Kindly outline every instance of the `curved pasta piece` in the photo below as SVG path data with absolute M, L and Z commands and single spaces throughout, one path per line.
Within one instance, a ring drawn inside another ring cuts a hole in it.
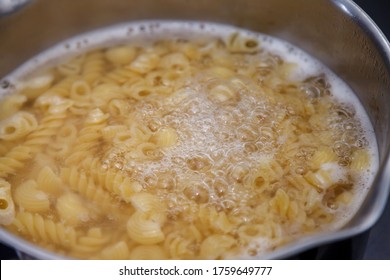
M 127 232 L 130 238 L 136 242 L 143 245 L 151 245 L 159 243 L 163 241 L 165 237 L 164 233 L 162 232 L 160 223 L 151 219 L 149 214 L 141 211 L 136 211 L 130 218 L 127 223 Z
M 34 115 L 30 113 L 21 111 L 15 114 L 9 118 L 0 122 L 0 139 L 9 140 L 18 140 L 22 138 L 34 130 L 38 127 L 38 123 Z
M 92 91 L 91 100 L 93 104 L 97 107 L 101 109 L 107 110 L 108 104 L 113 100 L 120 100 L 120 102 L 125 104 L 127 106 L 127 102 L 123 99 L 127 97 L 126 96 L 123 89 L 120 87 L 116 85 L 110 84 L 101 84 L 103 85 L 96 86 Z
M 136 100 L 140 100 L 152 97 L 156 95 L 156 89 L 153 87 L 146 84 L 141 83 L 137 83 L 128 87 L 126 92 L 128 96 L 135 99 Z
M 70 98 L 75 101 L 77 102 L 81 102 L 83 101 L 87 102 L 90 100 L 92 91 L 90 86 L 86 81 L 82 80 L 78 80 L 74 82 L 73 81 L 70 91 Z
M 260 44 L 257 39 L 249 37 L 250 36 L 245 36 L 241 33 L 235 32 L 230 35 L 226 42 L 226 47 L 230 52 L 235 53 L 255 53 L 259 51 L 259 46 Z
M 337 156 L 334 152 L 330 147 L 324 147 L 322 146 L 316 151 L 311 159 L 311 165 L 313 169 L 321 168 L 320 167 L 321 165 L 325 163 L 333 162 L 337 162 Z
M 189 67 L 189 60 L 183 53 L 177 52 L 173 53 L 170 53 L 163 56 L 159 62 L 159 67 L 166 69 L 184 70 Z
M 66 77 L 67 76 L 76 76 L 80 74 L 83 62 L 84 62 L 85 57 L 86 56 L 82 54 L 70 60 L 60 64 L 56 67 L 56 70 L 60 73 Z
M 120 203 L 112 197 L 110 193 L 104 190 L 98 186 L 93 182 L 92 178 L 88 178 L 85 172 L 79 171 L 77 167 L 73 167 L 69 168 L 61 168 L 61 177 L 64 182 L 66 182 L 73 191 L 77 192 L 84 197 L 95 204 L 105 215 L 109 216 L 113 215 L 119 211 L 124 215 L 127 215 L 128 213 Z
M 167 235 L 164 241 L 164 248 L 169 255 L 171 259 L 195 259 L 198 253 L 198 248 L 203 238 L 203 236 L 194 224 L 189 226 L 184 226 L 177 230 L 173 231 Z
M 123 85 L 126 89 L 126 87 L 142 81 L 143 79 L 141 75 L 125 67 L 119 67 L 109 72 L 101 78 L 102 82 L 112 85 Z
M 234 223 L 228 219 L 228 218 L 225 213 L 226 212 L 220 211 L 221 212 L 216 211 L 215 207 L 206 206 L 202 206 L 199 210 L 198 215 L 200 223 L 201 226 L 207 229 L 208 228 L 215 230 L 216 232 L 223 233 L 228 233 L 232 231 L 235 227 Z
M 370 155 L 367 150 L 362 150 L 364 149 L 355 151 L 352 155 L 352 159 L 350 164 L 350 168 L 355 171 L 359 171 L 360 172 L 368 168 L 369 167 L 370 159 Z
M 12 225 L 16 230 L 24 235 L 31 237 L 38 242 L 51 243 L 55 244 L 64 248 L 68 249 L 75 246 L 77 238 L 80 234 L 72 227 L 66 226 L 62 223 L 55 222 L 49 219 L 45 218 L 39 214 L 35 213 L 35 214 L 27 212 L 18 212 Z
M 66 112 L 74 103 L 72 100 L 55 95 L 41 95 L 40 97 L 35 100 L 34 106 L 46 113 L 53 114 L 62 114 Z
M 60 218 L 67 224 L 75 226 L 80 224 L 89 222 L 93 217 L 91 212 L 85 204 L 82 198 L 75 194 L 70 192 L 60 196 L 57 200 L 56 205 L 56 209 Z
M 32 158 L 34 154 L 38 153 L 51 142 L 51 137 L 55 135 L 59 128 L 64 122 L 66 114 L 63 112 L 58 114 L 50 114 L 43 118 L 39 124 L 38 128 L 28 135 L 25 142 L 21 145 L 14 148 L 5 155 L 4 157 L 0 158 L 0 170 L 3 170 L 3 173 L 10 174 L 15 171 L 24 166 L 24 163 L 28 160 Z M 2 164 L 8 164 L 9 167 L 1 168 Z
M 214 259 L 223 258 L 224 255 L 228 255 L 231 250 L 237 245 L 237 241 L 232 237 L 229 235 L 213 234 L 206 238 L 202 243 L 200 247 L 200 257 L 203 259 Z
M 0 225 L 8 225 L 12 223 L 15 217 L 15 208 L 11 193 L 11 186 L 8 182 L 3 179 L 0 178 Z
M 144 74 L 156 68 L 159 62 L 159 56 L 155 53 L 151 51 L 149 52 L 145 52 L 141 54 L 140 54 L 129 64 L 128 68 L 137 73 Z
M 113 47 L 106 50 L 105 55 L 106 59 L 112 63 L 115 64 L 122 65 L 131 63 L 134 58 L 136 57 L 136 52 L 137 54 L 136 48 L 132 46 L 119 46 L 117 47 Z
M 164 148 L 173 146 L 177 143 L 179 138 L 177 133 L 175 129 L 168 127 L 158 130 L 152 137 L 151 135 L 150 141 L 154 143 L 158 146 L 160 147 L 164 147 Z
M 101 130 L 103 138 L 104 139 L 107 141 L 116 141 L 112 139 L 114 139 L 122 132 L 126 130 L 127 130 L 127 126 L 123 125 L 110 125 L 105 127 Z
M 89 113 L 85 121 L 85 124 L 88 125 L 92 125 L 105 124 L 109 117 L 109 115 L 103 112 L 101 109 L 97 108 L 89 112 Z
M 140 212 L 147 213 L 150 220 L 151 220 L 160 224 L 163 224 L 166 220 L 166 208 L 164 204 L 158 199 L 158 197 L 149 193 L 141 192 L 137 193 L 136 193 L 131 196 L 130 200 L 133 206 L 136 210 Z
M 22 83 L 22 87 L 21 92 L 24 95 L 30 100 L 37 98 L 40 95 L 50 88 L 55 78 L 53 73 L 51 72 L 47 72 L 31 78 L 25 82 Z
M 108 260 L 123 260 L 131 258 L 130 255 L 130 251 L 128 246 L 125 241 L 120 241 L 103 249 L 100 254 L 99 257 L 100 258 Z
M 54 172 L 49 166 L 44 166 L 40 171 L 38 174 L 36 182 L 37 182 L 37 187 L 47 193 L 53 194 L 57 195 L 64 191 L 64 187 L 62 182 L 61 180 Z
M 138 144 L 133 150 L 126 155 L 127 160 L 128 159 L 157 159 L 161 157 L 161 154 L 159 150 L 157 145 L 149 142 L 145 142 L 145 143 Z
M 65 160 L 65 164 L 69 166 L 73 164 L 82 162 L 82 160 L 95 153 L 102 135 L 100 130 L 106 126 L 106 123 L 109 117 L 110 116 L 99 109 L 93 109 L 88 115 L 85 121 L 85 125 L 80 131 L 77 140 L 75 141 L 74 148 L 69 157 Z
M 93 227 L 88 230 L 88 231 L 86 235 L 82 235 L 78 237 L 76 244 L 73 248 L 73 249 L 76 253 L 82 255 L 80 256 L 88 255 L 101 251 L 104 247 L 104 246 L 110 242 L 111 238 L 111 236 L 107 235 L 103 232 L 101 228 L 97 227 Z
M 76 128 L 75 124 L 71 123 L 65 123 L 58 131 L 58 132 L 56 136 L 56 142 L 65 143 L 73 143 L 76 139 L 78 132 L 77 128 Z
M 74 82 L 79 79 L 79 77 L 72 75 L 71 75 L 59 81 L 51 87 L 46 91 L 41 94 L 40 96 L 48 96 L 46 97 L 52 96 L 56 96 L 60 97 L 65 98 L 69 97 L 70 89 L 73 83 Z M 38 100 L 41 97 L 37 97 Z
M 107 168 L 97 159 L 89 157 L 82 162 L 82 166 L 87 170 L 91 177 L 94 183 L 101 186 L 112 194 L 113 194 L 125 202 L 129 202 L 133 194 L 139 192 L 143 189 L 141 184 L 135 181 L 130 180 L 129 178 L 125 176 L 119 171 Z
M 0 120 L 2 120 L 14 114 L 21 109 L 23 105 L 27 102 L 27 98 L 25 95 L 19 94 L 12 94 L 3 98 L 1 103 L 0 106 Z
M 50 201 L 48 195 L 44 192 L 38 188 L 36 181 L 32 180 L 28 180 L 20 185 L 15 189 L 14 194 L 15 203 L 21 208 L 31 212 L 47 212 L 50 208 Z
M 274 211 L 283 218 L 286 218 L 288 209 L 289 209 L 290 199 L 286 192 L 281 189 L 278 189 L 275 195 L 270 202 L 270 206 L 273 211 Z
M 129 113 L 130 109 L 130 107 L 126 103 L 119 99 L 113 99 L 109 101 L 107 108 L 108 112 L 113 116 L 124 116 Z
M 145 192 L 141 192 L 133 195 L 130 199 L 130 200 L 132 204 L 135 209 L 142 212 L 155 211 L 161 209 L 161 203 L 157 196 Z
M 105 62 L 103 53 L 100 51 L 96 51 L 94 52 L 90 52 L 85 58 L 82 68 L 81 75 L 85 81 L 91 85 L 93 85 L 94 82 L 101 77 L 104 72 L 105 66 Z

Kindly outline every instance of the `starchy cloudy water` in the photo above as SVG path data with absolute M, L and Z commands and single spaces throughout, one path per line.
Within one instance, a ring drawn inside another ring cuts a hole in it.
M 165 239 L 155 243 L 141 244 L 147 246 L 163 246 L 167 258 L 227 258 L 240 256 L 255 257 L 308 233 L 338 229 L 346 223 L 358 209 L 370 186 L 378 166 L 377 145 L 372 127 L 362 105 L 347 85 L 315 59 L 288 43 L 269 36 L 219 24 L 191 22 L 152 22 L 124 24 L 84 34 L 61 43 L 37 56 L 3 79 L 2 95 L 16 90 L 22 91 L 31 84 L 45 84 L 50 77 L 44 70 L 73 57 L 97 48 L 109 48 L 119 45 L 136 45 L 140 54 L 156 53 L 162 56 L 176 51 L 175 41 L 178 45 L 193 41 L 197 47 L 183 54 L 200 53 L 200 58 L 190 58 L 189 66 L 185 78 L 157 79 L 152 80 L 155 86 L 172 86 L 174 93 L 155 98 L 143 98 L 150 90 L 140 90 L 136 98 L 129 102 L 131 118 L 143 126 L 129 126 L 130 135 L 124 132 L 120 117 L 109 120 L 110 128 L 100 127 L 104 140 L 98 155 L 101 170 L 116 170 L 141 186 L 141 191 L 157 197 L 166 207 L 167 223 L 162 217 L 150 219 L 161 221 Z M 214 254 L 205 248 L 217 239 L 227 251 Z M 181 227 L 195 236 L 192 240 L 176 239 Z M 130 250 L 136 251 L 137 241 L 130 231 Z M 171 244 L 184 244 L 185 252 L 175 252 Z M 133 148 L 135 134 L 140 134 L 144 142 Z M 311 143 L 311 138 L 327 142 L 321 138 L 331 138 L 326 144 Z M 138 212 L 140 207 L 134 199 L 129 199 Z M 138 73 L 147 80 L 151 71 Z M 107 139 L 106 134 L 116 140 L 110 144 Z M 268 211 L 272 212 L 273 218 L 264 217 Z M 91 214 L 86 213 L 82 220 L 90 219 Z M 90 257 L 83 255 L 75 249 L 77 257 Z M 161 52 L 160 46 L 170 50 Z M 58 170 L 65 167 L 57 163 Z M 81 231 L 88 229 L 78 225 Z M 109 134 L 121 130 L 118 134 Z M 61 214 L 58 220 L 63 221 Z

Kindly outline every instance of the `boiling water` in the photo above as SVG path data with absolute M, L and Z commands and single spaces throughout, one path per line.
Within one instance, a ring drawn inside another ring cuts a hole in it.
M 32 59 L 3 80 L 2 95 L 24 89 L 27 85 L 45 83 L 51 76 L 44 73 L 47 68 L 94 49 L 126 44 L 134 45 L 142 52 L 159 52 L 157 45 L 185 44 L 194 41 L 203 56 L 194 64 L 186 79 L 175 79 L 168 81 L 174 84 L 175 93 L 163 97 L 141 99 L 142 94 L 149 95 L 148 91 L 139 92 L 139 96 L 129 102 L 131 118 L 141 125 L 137 128 L 144 142 L 160 143 L 155 139 L 160 131 L 167 132 L 176 144 L 166 147 L 142 146 L 142 158 L 125 136 L 114 136 L 116 143 L 103 143 L 98 154 L 100 170 L 116 170 L 141 186 L 143 192 L 155 195 L 167 208 L 168 221 L 162 226 L 166 236 L 165 241 L 147 246 L 162 246 L 167 253 L 164 257 L 205 258 L 220 258 L 250 255 L 259 255 L 285 243 L 311 232 L 334 230 L 345 224 L 357 210 L 371 185 L 378 163 L 376 140 L 369 120 L 360 102 L 348 86 L 319 62 L 294 46 L 275 38 L 225 25 L 191 22 L 141 22 L 121 25 L 81 35 L 59 44 Z M 307 140 L 316 124 L 306 129 L 300 127 L 316 121 L 314 117 L 309 121 L 305 115 L 308 111 L 319 112 L 321 108 L 316 99 L 327 98 L 324 106 L 333 111 L 327 115 L 326 126 L 315 131 L 333 138 L 328 147 L 336 159 L 325 161 L 319 166 L 309 167 L 304 164 L 315 156 L 319 146 Z M 209 235 L 220 238 L 230 244 L 226 254 L 207 255 L 202 248 Z M 197 236 L 188 242 L 188 250 L 194 252 L 174 255 L 169 242 L 180 236 L 180 228 Z M 283 101 L 282 94 L 288 95 L 290 91 L 298 92 L 309 100 L 303 106 L 302 113 L 296 112 L 297 108 Z M 222 59 L 218 62 L 219 48 L 230 48 L 233 58 L 233 73 L 221 73 L 215 66 L 229 68 Z M 365 166 L 357 171 L 352 168 L 356 150 L 364 150 L 369 157 Z M 289 125 L 299 127 L 300 135 L 295 135 L 300 146 L 287 146 L 292 140 Z M 245 47 L 249 48 L 257 41 L 261 47 L 252 52 L 234 45 L 239 40 L 250 43 Z M 266 77 L 282 65 L 287 65 L 273 81 Z M 129 124 L 118 118 L 113 118 L 108 125 Z M 262 217 L 268 211 L 276 213 L 272 220 Z M 300 201 L 299 191 L 307 192 L 301 199 L 312 199 L 305 202 Z M 70 253 L 78 257 L 91 257 L 80 252 Z M 321 210 L 313 210 L 316 203 L 322 203 Z M 138 245 L 128 241 L 130 251 Z M 77 225 L 82 230 L 87 230 L 89 226 Z M 297 189 L 301 183 L 306 185 L 301 190 Z M 301 218 L 293 222 L 295 214 Z M 326 130 L 335 130 L 329 136 Z M 87 174 L 88 168 L 81 163 Z M 278 91 L 274 97 L 271 91 Z M 149 73 L 141 73 L 146 78 Z M 11 178 L 11 182 L 21 183 Z

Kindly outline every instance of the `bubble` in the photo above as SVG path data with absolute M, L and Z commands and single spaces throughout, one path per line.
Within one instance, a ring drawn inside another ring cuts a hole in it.
M 189 186 L 186 187 L 183 192 L 186 197 L 191 200 L 199 204 L 203 204 L 208 202 L 209 200 L 209 192 L 207 188 L 207 187 L 200 183 L 194 183 L 193 185 Z
M 260 187 L 262 187 L 264 185 L 265 181 L 265 180 L 262 176 L 258 176 L 256 177 L 255 177 L 254 181 L 254 185 L 259 188 Z
M 151 175 L 148 175 L 144 177 L 144 181 L 146 185 L 146 186 L 151 187 L 155 187 L 158 183 L 158 179 L 157 175 L 153 174 L 149 174 Z
M 147 123 L 147 127 L 151 130 L 149 131 L 155 132 L 162 126 L 162 122 L 161 118 L 151 118 Z
M 351 119 L 351 121 L 348 121 L 342 124 L 343 129 L 346 130 L 350 131 L 354 130 L 353 131 L 357 129 L 357 127 L 355 123 L 355 121 L 354 123 Z
M 258 151 L 259 150 L 258 146 L 254 143 L 245 143 L 244 146 L 244 150 L 248 153 L 254 153 Z
M 333 109 L 337 115 L 338 116 L 345 119 L 350 119 L 355 116 L 355 109 L 349 104 L 343 104 L 343 103 L 339 105 L 336 105 Z
M 173 173 L 163 173 L 158 175 L 157 185 L 158 187 L 163 189 L 170 190 L 174 189 L 176 187 L 176 183 L 175 174 Z
M 250 141 L 255 141 L 257 138 L 258 137 L 257 132 L 254 128 L 249 125 L 241 125 L 236 131 L 236 137 L 241 141 L 249 142 Z
M 317 98 L 321 96 L 321 90 L 317 87 L 313 85 L 306 85 L 306 84 L 301 86 L 301 91 L 302 91 L 310 98 Z
M 236 203 L 232 200 L 225 199 L 227 200 L 223 200 L 220 202 L 220 206 L 221 205 L 223 210 L 225 211 L 229 211 L 233 210 L 236 206 Z
M 232 165 L 228 168 L 228 176 L 230 180 L 234 182 L 241 183 L 243 182 L 244 178 L 248 173 L 249 171 L 249 166 L 248 168 L 247 164 L 239 163 L 238 164 Z
M 210 162 L 209 158 L 205 156 L 195 156 L 197 157 L 189 158 L 186 162 L 188 167 L 192 170 L 197 171 L 204 170 L 210 168 L 211 163 Z
M 216 194 L 216 195 L 220 197 L 226 195 L 228 191 L 229 190 L 228 185 L 226 182 L 221 179 L 216 179 L 214 183 L 213 182 L 213 187 Z
M 338 141 L 334 143 L 333 148 L 334 152 L 340 157 L 343 157 L 350 156 L 352 152 L 351 149 L 351 147 L 346 143 L 342 141 Z
M 253 257 L 257 255 L 258 253 L 259 252 L 255 249 L 253 248 L 251 249 L 250 249 L 247 251 L 248 255 Z
M 343 155 L 340 159 L 339 157 L 338 163 L 340 166 L 345 167 L 349 166 L 351 162 L 351 157 L 346 155 L 344 157 Z
M 358 138 L 355 142 L 355 144 L 354 142 L 355 147 L 360 148 L 364 148 L 368 147 L 369 143 L 367 139 L 364 137 L 360 137 L 362 138 Z
M 302 166 L 298 166 L 295 170 L 296 174 L 302 175 L 306 173 L 306 168 Z

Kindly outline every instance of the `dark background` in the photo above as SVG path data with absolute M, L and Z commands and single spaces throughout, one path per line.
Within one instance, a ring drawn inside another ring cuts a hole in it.
M 383 259 L 390 260 L 390 202 L 389 202 L 381 218 L 375 226 L 370 230 L 358 236 L 338 242 L 312 249 L 292 257 L 290 259 Z M 390 0 L 355 0 L 356 3 L 369 15 L 382 31 L 386 37 L 390 40 Z M 14 250 L 5 246 L 0 244 L 0 259 L 18 259 Z

